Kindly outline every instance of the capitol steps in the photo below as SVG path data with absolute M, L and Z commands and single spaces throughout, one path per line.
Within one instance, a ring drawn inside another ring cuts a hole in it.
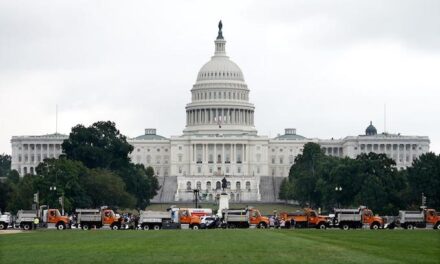
M 163 203 L 172 202 L 174 201 L 174 197 L 177 190 L 177 177 L 175 176 L 159 176 L 158 179 L 159 184 L 160 188 L 157 193 L 157 195 L 149 202 L 154 203 Z
M 260 177 L 260 188 L 261 202 L 279 202 L 280 200 L 278 199 L 279 191 L 281 184 L 281 183 L 284 178 L 285 177 L 263 176 L 265 177 Z

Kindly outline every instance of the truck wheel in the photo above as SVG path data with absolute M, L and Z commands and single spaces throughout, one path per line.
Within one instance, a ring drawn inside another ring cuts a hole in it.
M 156 230 L 160 230 L 161 229 L 160 225 L 156 225 L 158 224 L 154 225 L 153 229 Z
M 117 225 L 112 225 L 111 228 L 113 230 L 118 230 L 119 228 L 119 226 Z
M 414 228 L 413 224 L 407 224 L 406 227 L 406 229 L 413 230 L 411 229 L 415 229 Z
M 8 228 L 7 227 L 7 225 L 3 223 L 0 223 L 0 230 Z
M 350 229 L 350 225 L 348 224 L 343 224 L 342 227 L 343 230 L 349 230 Z
M 326 229 L 326 225 L 324 223 L 320 223 L 318 226 L 319 229 L 324 230 Z
M 25 223 L 27 224 L 25 224 L 21 227 L 25 230 L 31 230 L 32 228 L 31 224 Z
M 437 223 L 434 227 L 434 229 L 440 230 L 440 223 Z M 5 229 L 6 229 L 6 228 L 5 227 Z
M 89 230 L 89 228 L 90 228 L 88 224 L 83 224 L 82 227 L 83 230 Z
M 143 230 L 149 230 L 150 228 L 148 224 L 146 224 L 143 226 Z
M 192 228 L 194 230 L 198 230 L 199 228 L 199 226 L 197 225 L 193 225 Z
M 374 223 L 371 225 L 371 229 L 378 230 L 380 226 L 378 225 L 380 224 Z
M 263 229 L 267 228 L 266 227 L 266 224 L 262 222 L 263 223 L 259 223 L 258 228 Z
M 63 224 L 59 224 L 55 227 L 59 230 L 64 230 L 65 229 L 65 225 Z

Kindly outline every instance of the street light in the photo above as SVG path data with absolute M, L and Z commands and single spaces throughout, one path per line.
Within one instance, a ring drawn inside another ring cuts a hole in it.
M 49 188 L 51 195 L 52 199 L 53 197 L 52 191 L 53 192 L 54 192 L 56 196 L 56 192 L 57 188 L 56 186 L 50 186 Z M 48 203 L 49 209 L 50 207 Z
M 337 197 L 337 205 L 339 209 L 340 207 L 339 199 L 340 197 L 340 193 L 342 192 L 342 188 L 341 186 L 337 186 L 336 185 L 335 190 Z

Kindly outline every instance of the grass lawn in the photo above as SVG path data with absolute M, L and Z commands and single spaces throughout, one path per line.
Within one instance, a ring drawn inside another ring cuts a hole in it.
M 432 230 L 352 230 L 348 231 L 336 230 L 266 230 L 247 229 L 245 230 L 175 230 L 145 231 L 122 230 L 118 231 L 104 230 L 69 230 L 63 231 L 49 230 L 15 234 L 0 235 L 0 263 L 141 263 L 310 263 L 440 263 L 440 232 Z

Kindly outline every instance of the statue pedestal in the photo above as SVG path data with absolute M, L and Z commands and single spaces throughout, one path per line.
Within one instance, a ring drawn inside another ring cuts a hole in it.
M 225 193 L 221 193 L 219 199 L 219 206 L 217 214 L 217 216 L 222 217 L 222 213 L 223 209 L 229 209 L 229 195 Z

